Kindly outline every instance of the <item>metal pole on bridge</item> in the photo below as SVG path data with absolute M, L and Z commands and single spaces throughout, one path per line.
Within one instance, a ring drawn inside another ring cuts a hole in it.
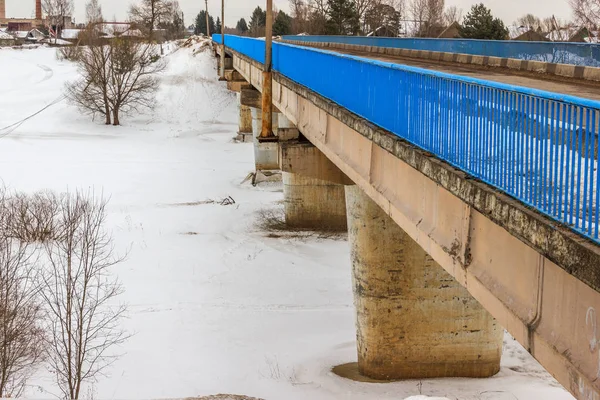
M 225 17 L 224 9 L 225 1 L 223 0 L 222 1 L 221 25 L 221 39 L 222 41 L 221 46 L 220 69 L 220 77 L 223 81 L 225 78 L 225 41 L 224 37 L 225 31 L 224 33 L 225 28 L 224 15 Z
M 272 130 L 272 56 L 272 24 L 273 22 L 272 7 L 273 0 L 267 0 L 266 13 L 265 40 L 265 59 L 263 75 L 262 90 L 262 128 L 260 138 L 274 138 Z
M 209 20 L 208 7 L 208 3 L 207 5 L 208 0 L 205 0 L 205 6 L 206 24 L 206 33 L 208 38 L 210 38 L 210 29 Z

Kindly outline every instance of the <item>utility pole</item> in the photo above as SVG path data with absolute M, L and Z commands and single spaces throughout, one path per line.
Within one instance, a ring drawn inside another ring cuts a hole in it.
M 221 26 L 221 46 L 220 69 L 220 76 L 223 81 L 225 78 L 225 36 L 224 38 L 225 30 L 225 19 L 224 21 L 225 15 L 224 10 L 225 0 L 222 0 Z
M 206 27 L 207 37 L 210 38 L 210 29 L 209 20 L 208 7 L 208 3 L 207 5 L 208 0 L 205 0 L 205 5 L 206 23 Z
M 262 93 L 262 128 L 260 136 L 262 139 L 274 137 L 272 130 L 272 59 L 272 26 L 273 22 L 272 7 L 273 0 L 267 0 L 266 13 L 265 40 L 265 61 L 263 74 Z

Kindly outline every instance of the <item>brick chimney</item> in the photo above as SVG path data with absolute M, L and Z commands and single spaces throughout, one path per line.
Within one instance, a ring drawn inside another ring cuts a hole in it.
M 0 20 L 2 20 L 6 18 L 5 1 L 6 0 L 0 0 Z
M 36 20 L 42 20 L 42 7 L 41 0 L 36 0 L 35 11 L 36 9 Z M 5 0 L 0 0 L 0 1 L 4 1 Z

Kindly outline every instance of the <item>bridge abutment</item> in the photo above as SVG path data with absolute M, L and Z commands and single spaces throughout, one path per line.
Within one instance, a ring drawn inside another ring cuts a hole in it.
M 346 195 L 349 238 L 353 268 L 353 288 L 356 311 L 358 371 L 361 375 L 378 380 L 389 380 L 446 377 L 489 377 L 499 372 L 502 349 L 503 330 L 489 313 L 450 275 L 439 265 L 412 239 L 371 199 L 357 186 L 346 186 Z
M 285 215 L 286 223 L 290 228 L 296 228 L 337 231 L 345 231 L 347 227 L 347 221 L 344 185 L 352 183 L 318 148 L 307 142 L 290 141 L 292 142 L 280 142 L 280 166 L 283 173 Z M 281 130 L 294 128 L 282 128 Z

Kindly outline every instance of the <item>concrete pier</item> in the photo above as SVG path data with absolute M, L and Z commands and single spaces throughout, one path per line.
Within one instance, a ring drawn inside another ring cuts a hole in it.
M 237 95 L 240 102 L 239 107 L 239 122 L 238 135 L 236 139 L 242 142 L 248 142 L 252 141 L 253 137 L 252 120 L 252 112 L 249 106 L 247 106 L 241 103 L 241 93 Z
M 279 169 L 278 160 L 278 151 L 277 142 L 262 142 L 258 140 L 262 129 L 262 110 L 257 108 L 250 108 L 252 117 L 252 128 L 254 140 L 254 148 L 256 171 L 271 171 Z M 273 128 L 276 132 L 277 126 L 277 119 L 273 117 Z
M 329 231 L 345 231 L 347 227 L 346 208 L 344 190 L 344 186 L 326 181 L 312 178 L 297 174 L 283 172 L 285 219 L 288 227 Z
M 378 380 L 412 379 L 442 377 L 490 377 L 499 371 L 502 348 L 503 330 L 489 313 L 451 276 L 443 269 L 414 241 L 375 203 L 358 186 L 346 186 L 346 195 L 349 239 L 353 269 L 353 286 L 356 311 L 358 371 L 361 375 Z
M 291 141 L 280 143 L 280 167 L 283 172 L 285 214 L 286 224 L 292 228 L 338 231 L 345 231 L 347 227 L 346 206 L 344 185 L 353 183 L 314 146 L 306 142 Z

